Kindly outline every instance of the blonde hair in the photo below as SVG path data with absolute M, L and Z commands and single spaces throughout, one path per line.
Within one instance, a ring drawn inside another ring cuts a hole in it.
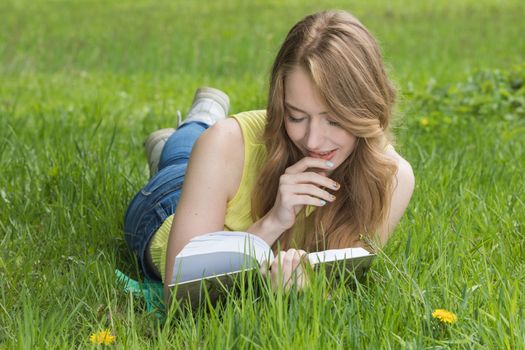
M 262 217 L 273 207 L 278 190 L 279 178 L 288 167 L 300 160 L 304 156 L 288 137 L 284 127 L 285 107 L 284 103 L 285 77 L 295 67 L 301 67 L 309 74 L 333 120 L 358 139 L 353 152 L 329 177 L 342 184 L 335 201 L 326 206 L 317 208 L 308 220 L 313 222 L 305 223 L 306 217 L 304 211 L 295 219 L 303 221 L 303 232 L 292 238 L 293 228 L 283 233 L 279 241 L 282 249 L 298 245 L 307 251 L 364 245 L 359 238 L 361 234 L 372 237 L 386 221 L 396 169 L 395 163 L 383 154 L 395 100 L 395 89 L 387 77 L 378 45 L 373 37 L 355 17 L 344 11 L 326 11 L 309 15 L 295 25 L 289 32 L 276 57 L 271 74 L 267 111 L 267 123 L 263 136 L 268 152 L 268 156 L 257 181 L 252 198 L 252 214 L 255 219 Z

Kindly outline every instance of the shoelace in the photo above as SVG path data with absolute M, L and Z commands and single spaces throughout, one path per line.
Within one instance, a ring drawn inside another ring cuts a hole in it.
M 180 110 L 177 110 L 177 126 L 180 126 L 182 122 L 182 116 Z

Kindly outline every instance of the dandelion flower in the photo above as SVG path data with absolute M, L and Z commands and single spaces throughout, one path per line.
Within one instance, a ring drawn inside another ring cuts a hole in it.
M 57 165 L 55 165 L 48 170 L 48 175 L 50 178 L 54 178 L 58 176 L 59 172 L 59 169 Z
M 452 312 L 448 311 L 444 309 L 436 309 L 432 314 L 433 317 L 443 323 L 454 324 L 457 320 L 457 316 Z
M 115 342 L 116 336 L 112 335 L 109 329 L 108 329 L 94 333 L 90 336 L 90 339 L 91 343 L 95 344 L 99 344 L 109 345 Z
M 419 122 L 421 127 L 427 127 L 429 124 L 429 119 L 428 117 L 425 117 L 421 118 Z

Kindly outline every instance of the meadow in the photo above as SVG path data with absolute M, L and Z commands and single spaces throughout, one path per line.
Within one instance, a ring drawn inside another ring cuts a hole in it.
M 107 328 L 115 337 L 114 348 L 234 348 L 421 349 L 426 348 L 525 349 L 525 192 L 524 187 L 525 153 L 525 2 L 519 0 L 349 1 L 130 1 L 1 0 L 0 13 L 0 349 L 91 348 L 90 335 Z M 274 56 L 289 27 L 309 12 L 336 7 L 353 12 L 377 37 L 399 96 L 394 132 L 397 150 L 412 164 L 417 186 L 406 214 L 364 281 L 355 288 L 325 285 L 318 278 L 306 293 L 256 295 L 251 288 L 232 295 L 217 305 L 170 315 L 160 321 L 155 313 L 147 312 L 144 302 L 123 291 L 114 274 L 116 268 L 138 279 L 137 266 L 123 239 L 123 218 L 128 202 L 149 177 L 141 143 L 152 130 L 176 125 L 176 111 L 187 112 L 194 90 L 201 85 L 215 86 L 229 93 L 232 113 L 265 107 L 268 73 Z M 457 314 L 457 323 L 441 324 L 431 313 L 441 308 Z

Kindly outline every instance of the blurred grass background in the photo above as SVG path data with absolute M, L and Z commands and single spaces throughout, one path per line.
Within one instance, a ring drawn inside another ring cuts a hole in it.
M 524 120 L 525 2 L 516 0 L 446 1 L 228 1 L 206 2 L 182 1 L 4 1 L 0 1 L 0 266 L 0 348 L 56 348 L 89 347 L 89 333 L 108 327 L 117 335 L 117 348 L 159 347 L 267 347 L 398 348 L 524 348 L 524 234 Z M 196 87 L 211 84 L 229 93 L 233 112 L 264 107 L 270 64 L 288 29 L 304 15 L 327 7 L 352 11 L 379 40 L 391 75 L 399 88 L 399 121 L 395 130 L 398 150 L 411 162 L 418 182 L 409 210 L 385 250 L 386 255 L 375 263 L 368 283 L 356 292 L 339 290 L 330 302 L 312 293 L 300 298 L 283 296 L 255 301 L 233 297 L 220 308 L 178 318 L 161 325 L 135 301 L 118 290 L 112 271 L 117 268 L 136 276 L 136 266 L 123 241 L 122 220 L 128 202 L 148 177 L 141 143 L 151 130 L 175 125 L 177 109 L 186 112 Z M 440 306 L 458 312 L 459 324 L 443 330 L 434 323 L 429 313 Z
M 84 1 L 4 1 L 0 8 L 4 14 L 1 26 L 1 42 L 2 72 L 7 73 L 33 72 L 50 73 L 84 71 L 123 74 L 158 74 L 165 77 L 174 74 L 191 74 L 195 80 L 229 77 L 235 81 L 246 76 L 265 77 L 275 53 L 291 25 L 308 13 L 321 9 L 338 8 L 349 10 L 362 20 L 379 39 L 384 49 L 387 61 L 393 66 L 399 80 L 405 82 L 425 83 L 431 77 L 447 82 L 475 68 L 488 68 L 506 66 L 520 61 L 525 50 L 523 39 L 519 40 L 523 30 L 523 5 L 521 1 L 461 1 L 453 4 L 447 1 L 401 1 L 387 2 L 377 1 L 323 1 L 315 2 L 291 1 L 222 1 L 201 3 L 189 1 L 160 2 Z

